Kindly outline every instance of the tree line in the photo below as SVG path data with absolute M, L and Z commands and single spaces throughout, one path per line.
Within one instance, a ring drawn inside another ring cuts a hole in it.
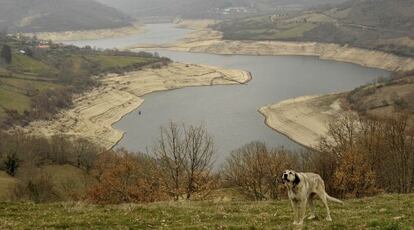
M 281 173 L 287 169 L 319 173 L 324 180 L 329 193 L 344 198 L 369 196 L 384 192 L 401 193 L 410 193 L 414 191 L 414 131 L 409 128 L 407 116 L 403 115 L 394 118 L 380 119 L 347 114 L 330 124 L 328 134 L 315 149 L 306 149 L 295 152 L 282 148 L 272 148 L 261 142 L 253 142 L 234 150 L 218 169 L 214 167 L 216 150 L 212 136 L 201 126 L 189 126 L 173 123 L 161 128 L 159 138 L 148 153 L 134 153 L 123 150 L 104 151 L 86 140 L 78 140 L 60 136 L 49 138 L 29 137 L 22 134 L 14 135 L 2 134 L 0 141 L 0 157 L 2 162 L 1 169 L 19 180 L 19 189 L 14 192 L 16 199 L 28 199 L 40 202 L 59 200 L 54 191 L 55 186 L 46 173 L 41 169 L 46 165 L 70 165 L 82 170 L 89 179 L 87 184 L 71 198 L 101 204 L 140 202 L 151 202 L 167 200 L 181 200 L 185 199 L 198 200 L 207 199 L 214 190 L 226 188 L 236 188 L 248 198 L 254 200 L 278 199 L 284 197 L 286 192 L 280 178 Z M 27 170 L 31 170 L 31 177 L 27 179 Z

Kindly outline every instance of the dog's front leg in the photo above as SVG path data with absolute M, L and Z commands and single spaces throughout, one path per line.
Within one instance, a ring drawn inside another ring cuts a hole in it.
M 291 203 L 294 214 L 294 220 L 293 224 L 296 225 L 299 223 L 299 206 L 297 201 L 291 200 Z
M 307 201 L 308 201 L 306 197 L 305 199 L 303 199 L 300 203 L 299 208 L 298 206 L 299 218 L 299 225 L 302 225 L 304 221 L 306 212 Z

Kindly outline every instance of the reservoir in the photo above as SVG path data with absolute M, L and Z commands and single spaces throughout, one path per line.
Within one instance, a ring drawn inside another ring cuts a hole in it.
M 168 57 L 175 61 L 198 64 L 204 64 L 244 70 L 251 72 L 253 79 L 247 85 L 214 86 L 208 87 L 192 87 L 149 94 L 144 97 L 145 101 L 141 107 L 126 116 L 113 126 L 118 129 L 126 132 L 124 138 L 118 143 L 117 148 L 122 147 L 132 151 L 150 151 L 151 147 L 159 136 L 161 126 L 165 126 L 171 121 L 188 124 L 203 125 L 214 138 L 217 152 L 217 163 L 222 163 L 231 151 L 253 141 L 264 141 L 270 146 L 283 146 L 291 150 L 300 149 L 299 145 L 271 129 L 264 124 L 264 117 L 257 111 L 260 107 L 287 99 L 307 95 L 316 95 L 346 91 L 374 80 L 380 76 L 389 76 L 388 72 L 347 63 L 332 61 L 320 60 L 315 57 L 289 56 L 256 56 L 234 55 L 221 55 L 165 51 L 158 51 L 160 55 Z M 148 33 L 130 37 L 73 42 L 76 45 L 89 45 L 101 48 L 120 48 L 134 44 L 143 43 L 161 43 L 172 42 L 185 36 L 188 30 L 178 29 L 169 24 L 147 26 Z M 150 41 L 145 39 L 157 37 Z

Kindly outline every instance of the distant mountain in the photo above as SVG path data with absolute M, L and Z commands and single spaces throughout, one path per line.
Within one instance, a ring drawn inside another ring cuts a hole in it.
M 52 32 L 76 30 L 87 30 L 109 28 L 127 26 L 131 19 L 119 11 L 115 9 L 92 0 L 0 0 L 0 30 L 7 28 L 8 32 Z
M 119 9 L 133 16 L 139 17 L 164 16 L 174 17 L 179 16 L 186 18 L 207 18 L 219 16 L 218 11 L 231 8 L 244 7 L 246 11 L 243 10 L 237 13 L 241 15 L 245 14 L 254 13 L 267 12 L 279 7 L 289 7 L 301 8 L 313 6 L 321 4 L 344 2 L 344 0 L 96 0 L 100 2 Z

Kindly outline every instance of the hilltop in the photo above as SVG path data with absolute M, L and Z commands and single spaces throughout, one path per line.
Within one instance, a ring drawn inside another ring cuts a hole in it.
M 220 0 L 216 1 L 194 0 L 119 0 L 115 1 L 109 0 L 98 0 L 98 1 L 121 10 L 135 17 L 168 17 L 172 18 L 176 17 L 191 18 L 212 18 L 241 17 L 258 14 L 265 12 L 271 12 L 275 9 L 281 7 L 285 8 L 302 9 L 306 7 L 314 6 L 322 4 L 343 2 L 345 0 Z
M 22 32 L 26 33 L 41 32 L 56 32 L 65 31 L 92 30 L 121 27 L 125 27 L 130 25 L 131 19 L 116 9 L 109 7 L 92 0 L 4 0 L 0 0 L 0 30 L 6 30 L 10 33 Z
M 56 203 L 44 204 L 22 203 L 0 203 L 0 228 L 25 229 L 64 228 L 91 229 L 111 228 L 120 229 L 128 228 L 133 229 L 288 229 L 292 228 L 292 211 L 288 200 L 258 202 L 244 201 L 218 201 L 188 202 L 165 202 L 149 204 L 131 204 L 99 206 L 82 203 Z M 381 195 L 376 197 L 360 199 L 346 200 L 344 206 L 331 204 L 333 222 L 327 222 L 323 220 L 325 213 L 321 203 L 317 201 L 317 211 L 319 218 L 313 221 L 305 220 L 305 229 L 410 229 L 409 225 L 414 227 L 414 219 L 411 212 L 414 208 L 414 195 Z
M 312 9 L 298 12 L 286 11 L 278 11 L 270 15 L 243 19 L 243 20 L 233 20 L 225 21 L 215 28 L 222 31 L 224 39 L 237 40 L 271 40 L 294 41 L 305 41 L 329 43 L 333 43 L 352 46 L 362 48 L 379 50 L 405 56 L 414 56 L 414 5 L 412 0 L 397 0 L 393 1 L 383 0 L 369 0 L 363 1 L 357 0 L 353 0 L 338 5 L 332 6 L 316 7 Z

